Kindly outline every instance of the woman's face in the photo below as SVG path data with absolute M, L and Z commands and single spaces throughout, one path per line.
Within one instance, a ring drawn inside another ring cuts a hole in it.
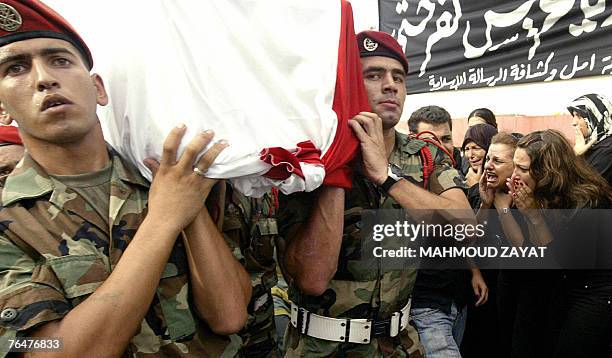
M 587 120 L 582 117 L 579 113 L 573 111 L 572 116 L 573 114 L 572 126 L 579 129 L 582 134 L 584 138 L 588 138 L 589 134 L 588 126 L 587 124 Z
M 465 145 L 464 150 L 464 155 L 468 160 L 471 167 L 473 171 L 478 171 L 478 168 L 482 166 L 484 158 L 486 151 L 475 143 L 471 141 Z
M 517 179 L 520 183 L 521 182 L 528 187 L 533 191 L 535 188 L 536 184 L 535 180 L 531 177 L 530 173 L 531 159 L 527 153 L 527 151 L 521 148 L 517 148 L 514 154 L 514 170 L 512 174 L 512 178 L 513 180 Z
M 506 179 L 511 177 L 514 169 L 513 156 L 514 152 L 514 148 L 508 145 L 500 143 L 496 143 L 490 145 L 485 162 L 484 173 L 488 187 L 497 190 L 506 190 Z

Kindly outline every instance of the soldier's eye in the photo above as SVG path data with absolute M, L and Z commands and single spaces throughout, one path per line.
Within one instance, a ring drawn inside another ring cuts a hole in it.
M 69 60 L 65 58 L 61 57 L 57 58 L 55 58 L 52 62 L 54 65 L 62 67 L 70 65 L 72 62 Z
M 5 71 L 6 74 L 9 75 L 14 75 L 19 74 L 27 70 L 27 67 L 25 65 L 21 64 L 14 64 L 9 66 L 8 66 Z

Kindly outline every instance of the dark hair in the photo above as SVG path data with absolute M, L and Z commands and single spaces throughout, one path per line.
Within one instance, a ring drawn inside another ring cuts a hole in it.
M 464 140 L 461 147 L 462 151 L 463 151 L 468 142 L 473 142 L 475 143 L 487 152 L 491 142 L 492 137 L 498 132 L 497 128 L 485 123 L 481 124 L 478 124 L 468 128 L 464 137 Z
M 413 112 L 408 120 L 408 126 L 411 133 L 418 134 L 418 124 L 422 122 L 435 125 L 448 123 L 451 131 L 452 131 L 452 122 L 450 114 L 443 108 L 435 105 L 431 105 L 422 107 Z
M 524 137 L 524 134 L 517 132 L 514 132 L 510 133 L 517 141 Z
M 531 161 L 529 172 L 536 184 L 533 194 L 536 201 L 544 208 L 575 208 L 596 207 L 601 203 L 612 203 L 612 192 L 606 180 L 582 158 L 575 155 L 572 147 L 565 137 L 558 131 L 549 129 L 550 130 L 532 132 L 524 137 L 518 142 L 517 147 L 526 151 Z
M 489 124 L 496 128 L 497 128 L 496 116 L 495 115 L 490 109 L 486 108 L 479 108 L 474 110 L 467 116 L 468 120 L 473 117 L 477 116 L 483 119 Z

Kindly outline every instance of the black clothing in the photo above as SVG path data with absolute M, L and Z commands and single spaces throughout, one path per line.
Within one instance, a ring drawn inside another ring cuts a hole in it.
M 612 279 L 605 282 L 590 281 L 583 273 L 575 272 L 564 276 L 562 282 L 561 301 L 559 305 L 559 322 L 558 326 L 559 334 L 554 358 L 597 357 L 612 357 Z
M 454 301 L 460 310 L 467 304 L 469 298 L 473 296 L 469 287 L 469 270 L 437 270 L 419 269 L 413 292 L 412 308 L 429 308 L 438 309 L 450 315 L 451 310 L 451 306 Z
M 600 142 L 593 145 L 585 154 L 585 160 L 595 168 L 608 182 L 612 187 L 612 136 L 605 139 Z

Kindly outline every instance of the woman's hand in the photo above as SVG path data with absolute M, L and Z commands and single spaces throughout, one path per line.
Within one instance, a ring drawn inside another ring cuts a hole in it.
M 597 138 L 594 134 L 593 138 L 587 143 L 586 144 L 585 139 L 581 131 L 578 127 L 574 127 L 575 129 L 575 143 L 573 148 L 576 155 L 578 156 L 582 155 L 588 151 L 595 142 Z
M 477 171 L 475 171 L 470 167 L 466 176 L 467 186 L 471 187 L 479 182 L 482 176 L 483 172 L 482 166 L 479 166 Z
M 495 189 L 489 187 L 487 183 L 485 175 L 481 175 L 479 182 L 479 191 L 480 199 L 482 204 L 481 208 L 485 209 L 489 209 L 492 205 L 496 196 Z

